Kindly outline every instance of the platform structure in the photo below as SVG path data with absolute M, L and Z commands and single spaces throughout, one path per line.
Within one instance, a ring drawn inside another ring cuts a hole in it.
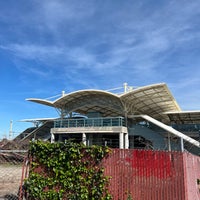
M 146 148 L 167 150 L 190 151 L 195 154 L 200 154 L 200 111 L 183 111 L 180 107 L 165 83 L 161 83 L 139 87 L 130 87 L 126 82 L 123 86 L 123 91 L 119 93 L 108 91 L 92 89 L 81 90 L 69 93 L 62 92 L 61 96 L 53 100 L 46 99 L 30 98 L 26 100 L 55 108 L 59 114 L 58 118 L 52 119 L 53 125 L 49 132 L 52 142 L 61 141 L 68 139 L 75 139 L 87 145 L 99 144 L 106 145 L 116 148 Z
M 52 138 L 51 136 L 51 142 L 55 142 L 55 138 L 57 137 L 56 141 L 62 141 L 67 138 L 66 135 L 66 132 L 68 136 L 74 134 L 82 134 L 82 142 L 86 145 L 95 145 L 93 144 L 102 145 L 112 145 L 121 149 L 128 149 L 129 145 L 128 132 L 126 125 L 125 127 L 125 122 L 124 118 L 120 117 L 115 117 L 107 118 L 109 117 L 105 118 L 91 118 L 73 119 L 55 120 L 54 123 L 54 128 L 51 129 Z M 99 138 L 98 140 L 94 141 L 94 138 Z

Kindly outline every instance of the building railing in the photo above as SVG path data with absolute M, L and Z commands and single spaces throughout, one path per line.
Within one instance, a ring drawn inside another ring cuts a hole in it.
M 85 118 L 73 119 L 69 119 L 55 120 L 54 123 L 54 128 L 63 128 L 80 127 L 101 127 L 112 126 L 110 127 L 117 126 L 125 126 L 125 119 L 122 117 L 112 117 L 108 118 Z

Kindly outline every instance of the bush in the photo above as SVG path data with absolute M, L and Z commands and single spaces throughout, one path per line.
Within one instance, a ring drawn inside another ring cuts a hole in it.
M 102 159 L 106 157 L 110 151 L 107 147 L 95 146 L 87 147 L 82 144 L 73 143 L 72 141 L 67 141 L 64 143 L 53 143 L 38 141 L 31 143 L 30 147 L 29 154 L 31 161 L 29 176 L 25 181 L 24 187 L 26 188 L 26 191 L 29 195 L 29 200 L 61 200 L 59 199 L 68 200 L 97 200 L 108 200 L 112 198 L 107 189 L 107 186 L 109 182 L 109 178 L 104 175 L 104 169 L 101 165 Z

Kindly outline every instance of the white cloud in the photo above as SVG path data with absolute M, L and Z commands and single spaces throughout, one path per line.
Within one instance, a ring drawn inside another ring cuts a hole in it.
M 169 65 L 179 66 L 178 61 L 185 56 L 183 49 L 188 47 L 199 38 L 199 31 L 193 32 L 194 23 L 190 23 L 195 20 L 199 13 L 197 7 L 198 3 L 195 1 L 190 2 L 184 1 L 182 3 L 175 1 L 170 1 L 163 4 L 160 2 L 159 10 L 155 5 L 146 5 L 147 2 L 137 2 L 122 3 L 120 11 L 116 9 L 119 2 L 111 7 L 111 3 L 95 3 L 91 1 L 80 2 L 76 1 L 49 1 L 38 1 L 31 14 L 38 15 L 29 25 L 34 27 L 39 33 L 40 37 L 33 40 L 9 43 L 1 45 L 1 49 L 12 52 L 15 56 L 26 61 L 33 60 L 41 63 L 52 68 L 60 67 L 67 68 L 69 75 L 76 70 L 87 69 L 88 73 L 97 74 L 102 75 L 106 72 L 108 76 L 113 74 L 121 76 L 122 71 L 128 76 L 136 76 L 146 80 L 149 78 L 155 81 L 168 76 L 163 71 L 167 61 L 168 71 L 171 71 L 173 67 Z M 31 15 L 29 15 L 26 22 L 28 27 L 28 21 Z M 78 77 L 78 70 L 74 75 Z M 47 41 L 43 42 L 45 37 L 47 37 Z M 110 76 L 110 78 L 115 79 L 115 77 Z M 179 58 L 175 57 L 178 53 Z
M 5 45 L 1 45 L 0 47 L 1 49 L 10 51 L 15 55 L 21 58 L 26 59 L 35 59 L 42 60 L 51 57 L 51 55 L 55 55 L 54 56 L 58 55 L 63 54 L 63 49 L 58 48 L 54 46 L 53 47 L 49 46 L 44 46 L 29 44 L 31 45 L 25 44 L 10 44 L 6 46 Z

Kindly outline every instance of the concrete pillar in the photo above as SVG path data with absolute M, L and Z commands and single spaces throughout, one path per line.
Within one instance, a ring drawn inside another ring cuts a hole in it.
M 51 133 L 51 143 L 54 143 L 55 141 L 55 137 L 54 133 Z
M 88 145 L 86 143 L 86 134 L 84 133 L 82 133 L 82 141 L 84 145 Z
M 129 147 L 129 142 L 128 133 L 124 133 L 125 145 L 125 149 L 128 149 Z
M 180 138 L 181 150 L 181 152 L 184 152 L 184 143 L 183 138 Z
M 122 132 L 120 133 L 119 134 L 119 147 L 120 149 L 124 149 L 124 133 Z

